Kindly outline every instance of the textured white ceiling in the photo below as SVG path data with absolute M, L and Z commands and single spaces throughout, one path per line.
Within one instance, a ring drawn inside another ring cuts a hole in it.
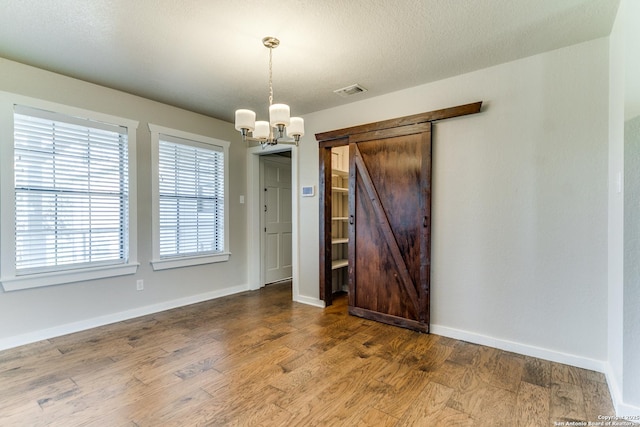
M 282 45 L 273 51 L 274 101 L 289 103 L 295 116 L 429 82 L 608 35 L 611 30 L 619 0 L 272 0 L 6 0 L 0 0 L 0 56 L 13 60 L 231 121 L 236 108 L 252 108 L 265 117 L 268 103 L 268 50 L 262 46 L 261 39 L 268 35 L 279 37 Z M 354 83 L 364 86 L 369 91 L 347 98 L 338 97 L 332 91 Z

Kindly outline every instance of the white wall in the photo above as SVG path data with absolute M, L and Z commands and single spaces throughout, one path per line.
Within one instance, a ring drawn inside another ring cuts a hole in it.
M 624 224 L 624 315 L 623 319 L 624 325 L 624 359 L 623 366 L 625 379 L 623 393 L 625 403 L 640 407 L 640 245 L 640 116 L 625 122 L 625 142 L 624 155 L 625 159 Z
M 247 288 L 246 221 L 245 205 L 239 204 L 239 195 L 246 194 L 246 150 L 232 124 L 124 93 L 6 60 L 0 58 L 0 90 L 140 121 L 137 133 L 138 235 L 138 260 L 141 265 L 135 275 L 4 293 L 0 287 L 0 349 L 113 321 L 242 290 Z M 163 126 L 232 142 L 230 150 L 229 200 L 230 204 L 230 249 L 232 253 L 230 261 L 222 263 L 154 272 L 149 263 L 151 256 L 151 156 L 149 122 Z M 136 279 L 144 279 L 145 291 L 136 291 Z M 13 141 L 0 141 L 4 145 Z
M 624 292 L 623 370 L 624 374 L 623 389 L 623 398 L 625 405 L 633 406 L 636 415 L 640 415 L 640 56 L 637 51 L 640 46 L 640 28 L 637 24 L 640 20 L 640 1 L 623 0 L 618 16 L 624 25 L 624 71 L 625 75 L 624 102 L 624 115 L 626 119 L 624 131 Z
M 608 380 L 612 397 L 616 405 L 622 400 L 623 370 L 623 312 L 621 308 L 623 304 L 623 240 L 624 202 L 622 194 L 618 193 L 618 176 L 624 172 L 624 65 L 625 60 L 624 49 L 624 22 L 620 17 L 624 15 L 625 4 L 623 0 L 619 6 L 618 15 L 609 38 L 610 46 L 609 69 L 609 173 L 608 226 L 609 232 L 608 255 Z
M 318 149 L 312 134 L 477 101 L 485 101 L 482 113 L 435 124 L 434 137 L 432 269 L 432 331 L 602 371 L 607 355 L 607 273 L 608 39 L 600 39 L 472 73 L 307 115 L 305 119 L 308 133 L 300 150 L 300 185 L 318 185 Z M 300 200 L 301 257 L 300 293 L 318 299 L 318 198 Z
M 640 416 L 640 328 L 640 226 L 640 62 L 636 51 L 640 45 L 640 28 L 636 25 L 640 17 L 640 2 L 633 0 L 621 0 L 615 23 L 609 39 L 610 44 L 609 147 L 609 254 L 608 347 L 609 353 L 607 370 L 610 390 L 618 415 L 629 415 Z M 618 173 L 622 173 L 622 191 L 619 189 Z

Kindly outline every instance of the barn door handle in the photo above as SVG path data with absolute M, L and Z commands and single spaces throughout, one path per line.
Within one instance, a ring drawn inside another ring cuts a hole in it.
M 427 227 L 428 225 L 428 220 L 427 216 L 424 216 L 423 223 L 423 227 Z
M 349 220 L 349 224 L 352 225 L 354 224 L 354 216 L 352 215 L 350 215 Z

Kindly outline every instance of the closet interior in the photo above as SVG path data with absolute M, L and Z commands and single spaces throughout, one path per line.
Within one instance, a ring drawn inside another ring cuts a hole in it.
M 332 293 L 343 292 L 348 292 L 348 238 L 349 232 L 348 228 L 349 224 L 349 159 L 348 146 L 345 145 L 331 148 L 331 198 L 332 202 L 331 211 L 331 271 Z

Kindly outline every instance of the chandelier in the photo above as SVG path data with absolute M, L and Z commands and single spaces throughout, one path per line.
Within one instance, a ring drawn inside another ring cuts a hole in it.
M 269 121 L 256 121 L 256 112 L 246 109 L 238 109 L 235 113 L 235 126 L 236 130 L 240 131 L 244 142 L 248 141 L 257 142 L 261 144 L 263 148 L 269 145 L 275 145 L 279 143 L 292 144 L 298 145 L 300 137 L 304 136 L 304 122 L 302 118 L 298 117 L 290 117 L 290 109 L 288 105 L 284 104 L 273 104 L 272 65 L 272 51 L 281 43 L 276 37 L 266 37 L 261 40 L 265 47 L 269 48 Z M 287 136 L 294 139 L 285 139 L 285 130 Z

